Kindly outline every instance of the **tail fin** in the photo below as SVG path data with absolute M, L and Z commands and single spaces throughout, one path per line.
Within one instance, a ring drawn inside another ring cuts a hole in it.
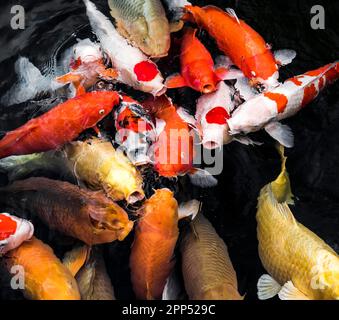
M 281 203 L 285 202 L 288 204 L 294 204 L 293 195 L 291 190 L 290 181 L 288 173 L 286 169 L 286 165 L 287 157 L 285 157 L 284 152 L 284 147 L 278 144 L 277 148 L 279 153 L 280 154 L 282 163 L 281 168 L 281 172 L 277 178 L 276 180 L 271 183 L 271 187 L 274 195 L 278 202 Z

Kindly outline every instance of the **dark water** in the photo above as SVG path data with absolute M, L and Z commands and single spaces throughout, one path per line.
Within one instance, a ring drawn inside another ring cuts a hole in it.
M 261 188 L 278 174 L 280 167 L 279 157 L 275 151 L 273 141 L 263 133 L 257 133 L 255 138 L 266 143 L 259 147 L 248 147 L 235 143 L 225 147 L 223 175 L 218 176 L 219 184 L 217 188 L 203 191 L 185 188 L 185 184 L 178 187 L 179 194 L 192 193 L 204 199 L 205 208 L 204 212 L 228 246 L 233 263 L 238 275 L 240 291 L 249 300 L 256 299 L 256 283 L 263 271 L 257 252 L 256 227 L 255 217 L 257 197 Z M 286 152 L 293 191 L 298 200 L 292 210 L 298 220 L 320 236 L 339 252 L 339 82 L 323 92 L 318 99 L 293 118 L 285 121 L 293 130 L 295 137 L 295 147 Z M 197 5 L 209 4 L 234 8 L 239 16 L 259 32 L 274 49 L 290 48 L 296 50 L 298 55 L 293 63 L 282 69 L 281 74 L 282 79 L 314 69 L 338 59 L 339 49 L 339 1 L 335 0 L 287 0 L 283 1 L 255 0 L 221 1 L 191 1 Z M 0 94 L 6 91 L 14 82 L 16 78 L 13 66 L 19 55 L 26 56 L 37 66 L 43 66 L 60 46 L 65 48 L 73 43 L 76 38 L 72 34 L 76 31 L 78 36 L 88 37 L 90 32 L 82 1 L 59 0 L 47 1 L 18 0 L 2 1 L 0 7 Z M 133 299 L 129 277 L 128 258 L 132 236 L 127 241 L 105 246 L 105 256 L 118 299 Z M 42 111 L 35 103 L 30 105 L 14 106 L 9 110 L 0 105 L 0 131 L 7 131 L 19 126 Z M 59 255 L 72 245 L 68 239 L 59 240 L 59 235 L 52 234 L 37 221 L 36 226 L 38 236 L 52 245 Z M 13 31 L 9 26 L 10 17 L 10 7 L 15 4 L 22 4 L 26 10 L 26 30 Z M 310 8 L 316 4 L 324 5 L 326 15 L 326 30 L 313 30 L 310 25 Z M 192 102 L 197 96 L 192 90 L 181 90 L 170 93 L 177 103 L 193 110 Z M 213 41 L 202 31 L 199 35 L 214 53 L 218 54 Z M 94 1 L 103 12 L 108 15 L 107 1 Z M 0 290 L 0 298 L 21 298 L 21 296 L 7 292 Z M 166 67 L 168 63 L 160 63 L 165 75 L 174 72 Z M 175 67 L 178 62 L 172 61 Z

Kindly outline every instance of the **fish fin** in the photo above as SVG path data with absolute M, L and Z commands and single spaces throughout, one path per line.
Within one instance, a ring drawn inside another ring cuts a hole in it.
M 82 77 L 79 75 L 71 72 L 61 76 L 60 76 L 55 79 L 57 82 L 65 84 L 72 83 L 80 82 Z
M 292 205 L 294 204 L 293 195 L 291 189 L 290 182 L 287 170 L 286 169 L 286 163 L 287 159 L 284 154 L 284 147 L 280 145 L 279 144 L 277 148 L 281 158 L 281 172 L 277 179 L 273 182 L 271 184 L 272 191 L 276 199 L 279 203 L 285 202 Z
M 294 60 L 297 55 L 296 51 L 287 49 L 281 49 L 283 50 L 278 50 L 274 52 L 274 56 L 277 64 L 281 66 L 285 66 L 289 64 Z
M 157 136 L 158 136 L 164 131 L 166 124 L 167 123 L 163 120 L 158 118 L 156 118 L 156 124 L 155 131 Z
M 259 279 L 257 285 L 258 293 L 257 291 L 258 299 L 261 300 L 266 300 L 272 298 L 278 294 L 282 288 L 280 284 L 268 274 L 263 274 Z
M 104 69 L 99 73 L 99 77 L 104 80 L 113 80 L 118 78 L 119 76 L 119 72 L 116 70 L 112 68 L 107 68 L 109 69 Z
M 203 188 L 207 188 L 214 187 L 218 184 L 218 180 L 209 173 L 208 171 L 196 168 L 193 168 L 189 174 L 189 177 L 193 185 Z
M 182 107 L 180 107 L 176 110 L 177 112 L 177 113 L 181 119 L 192 127 L 196 129 L 197 125 L 195 117 L 188 112 L 187 110 Z
M 286 282 L 278 294 L 279 298 L 282 300 L 310 300 L 308 297 L 293 285 L 292 281 L 287 281 L 289 282 Z
M 234 85 L 236 89 L 239 93 L 241 98 L 242 98 L 246 101 L 250 100 L 251 99 L 257 94 L 256 92 L 250 84 L 248 79 L 245 77 L 239 77 Z
M 201 209 L 201 202 L 195 199 L 190 201 L 182 203 L 181 203 L 178 209 L 179 220 L 183 219 L 187 217 L 191 217 L 191 220 L 194 220 L 200 211 Z
M 236 136 L 232 137 L 233 140 L 240 143 L 244 145 L 259 145 L 257 146 L 263 145 L 263 143 L 254 141 L 248 137 L 246 136 Z
M 186 80 L 184 79 L 182 75 L 178 74 L 173 74 L 175 75 L 170 76 L 166 79 L 165 86 L 170 89 L 185 87 L 187 86 Z
M 85 94 L 86 92 L 85 88 L 80 84 L 75 84 L 76 92 L 76 96 L 79 96 Z
M 184 27 L 184 23 L 181 19 L 180 21 L 176 21 L 170 22 L 170 33 L 174 33 L 179 31 Z
M 77 247 L 70 251 L 65 254 L 63 261 L 63 265 L 70 271 L 73 276 L 74 277 L 85 264 L 88 258 L 90 253 L 91 247 L 84 245 L 85 246 L 81 246 Z
M 265 129 L 268 134 L 273 138 L 279 142 L 279 143 L 288 148 L 292 148 L 294 145 L 294 136 L 292 130 L 286 125 L 282 125 L 281 123 L 277 122 L 272 122 L 265 126 Z
M 180 295 L 182 291 L 182 289 L 180 285 L 180 282 L 177 275 L 175 271 L 172 271 L 172 272 L 168 278 L 167 278 L 165 287 L 164 288 L 162 295 L 162 300 L 178 300 L 180 299 Z
M 226 10 L 227 14 L 237 21 L 238 24 L 240 24 L 240 21 L 236 14 L 234 9 L 230 8 L 226 8 Z

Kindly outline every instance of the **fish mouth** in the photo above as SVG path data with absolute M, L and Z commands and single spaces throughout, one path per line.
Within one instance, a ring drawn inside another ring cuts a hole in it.
M 145 195 L 143 191 L 141 190 L 135 190 L 137 191 L 133 191 L 130 195 L 127 196 L 126 200 L 128 204 L 133 204 L 144 199 L 145 197 Z
M 163 88 L 159 90 L 154 93 L 154 96 L 157 97 L 161 96 L 165 94 L 167 90 L 167 88 L 165 85 Z
M 212 84 L 205 84 L 202 88 L 202 93 L 206 94 L 211 93 L 215 91 L 216 91 L 216 87 Z
M 204 148 L 209 150 L 213 150 L 216 149 L 221 148 L 221 146 L 218 142 L 214 141 L 207 141 L 203 143 Z

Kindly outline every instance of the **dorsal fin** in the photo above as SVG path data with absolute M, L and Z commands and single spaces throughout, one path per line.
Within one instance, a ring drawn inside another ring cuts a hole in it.
M 235 12 L 234 9 L 230 8 L 226 8 L 226 12 L 229 13 L 227 14 L 236 20 L 239 25 L 240 23 L 240 21 Z

